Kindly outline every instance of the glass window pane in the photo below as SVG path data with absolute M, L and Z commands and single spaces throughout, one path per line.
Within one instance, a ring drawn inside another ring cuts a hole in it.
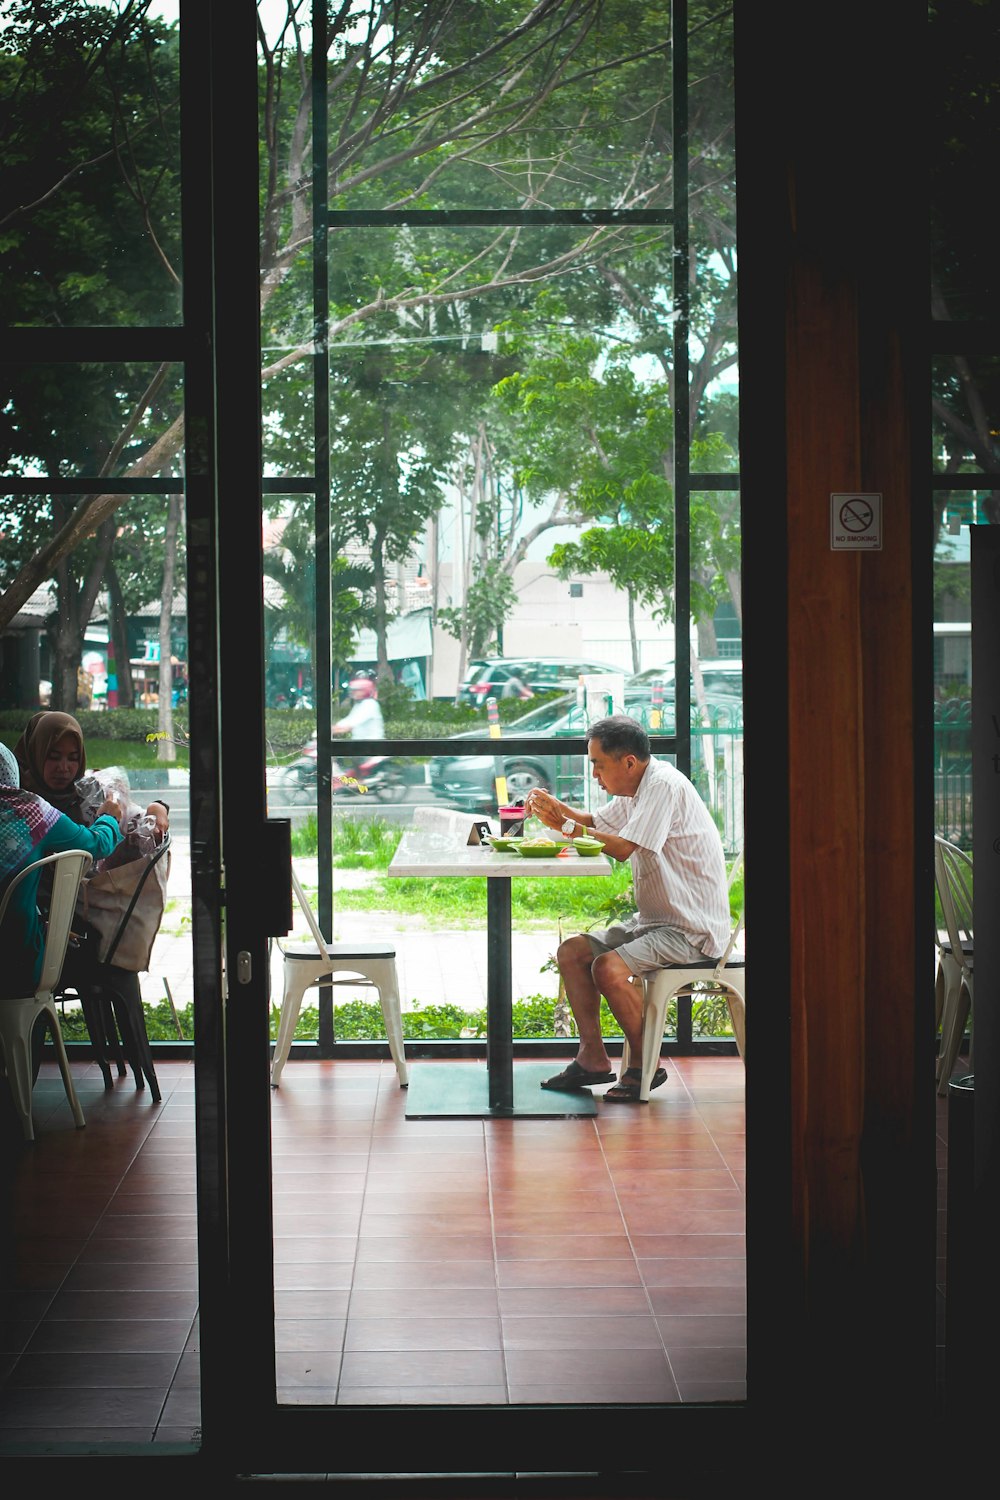
M 665 8 L 641 6 L 444 6 L 426 1 L 363 14 L 343 7 L 331 22 L 330 70 L 331 207 L 348 209 L 647 208 L 670 206 L 671 142 L 669 15 Z
M 43 705 L 74 714 L 135 707 L 152 711 L 140 731 L 163 735 L 159 748 L 150 748 L 150 760 L 173 760 L 186 755 L 187 633 L 183 505 L 180 480 L 175 495 L 94 496 L 92 504 L 102 508 L 90 534 L 46 569 L 38 564 L 37 551 L 66 525 L 80 495 L 0 495 L 0 592 L 13 617 L 4 623 L 0 708 L 32 713 Z M 106 750 L 91 762 L 96 765 L 109 762 Z M 134 725 L 125 739 L 136 738 Z
M 996 432 L 1000 426 L 1000 355 L 956 355 L 934 359 L 932 367 L 933 434 L 933 468 L 935 472 L 997 472 Z M 1000 513 L 994 509 L 991 520 L 998 521 Z
M 0 282 L 0 322 L 23 326 L 175 325 L 181 318 L 179 94 L 177 3 L 160 5 L 155 19 L 141 6 L 35 7 L 23 26 L 8 16 L 4 21 L 2 163 L 4 276 Z
M 313 352 L 312 247 L 309 243 L 295 255 L 287 258 L 280 269 L 263 277 L 261 301 L 262 432 L 264 475 L 269 478 L 308 477 L 315 473 L 314 448 L 315 375 Z
M 20 476 L 96 477 L 102 474 L 115 478 L 129 477 L 133 464 L 156 444 L 157 475 L 180 471 L 183 436 L 181 365 L 95 363 L 0 365 L 0 466 L 7 474 Z
M 970 524 L 984 524 L 994 496 L 990 490 L 939 492 L 935 493 L 934 606 L 933 645 L 935 832 L 964 847 L 970 846 L 972 829 L 972 628 L 971 619 Z
M 692 426 L 691 473 L 735 470 L 738 444 L 737 291 L 732 18 L 725 12 L 694 18 L 694 12 L 688 46 L 689 215 L 688 227 L 692 273 L 689 279 L 690 315 L 689 355 Z
M 485 891 L 482 879 L 389 879 L 386 872 L 400 835 L 426 809 L 442 806 L 434 798 L 438 759 L 365 757 L 354 763 L 346 756 L 336 763 L 344 775 L 334 774 L 334 928 L 339 941 L 366 940 L 381 934 L 398 937 L 397 958 L 406 1037 L 427 1040 L 481 1035 L 485 1023 L 482 964 L 468 962 L 469 950 L 485 946 Z M 534 880 L 513 885 L 515 1035 L 520 1036 L 572 1035 L 558 1003 L 558 980 L 550 962 L 552 934 L 561 922 L 589 926 L 611 898 L 623 912 L 629 905 L 630 870 L 617 865 L 600 883 Z M 381 1039 L 384 1029 L 377 1001 L 371 991 L 344 978 L 334 994 L 334 1031 L 338 1041 Z M 299 802 L 286 796 L 277 778 L 270 795 L 271 813 L 292 818 L 295 866 L 307 890 L 316 893 L 316 813 L 307 792 Z M 542 775 L 578 803 L 604 800 L 589 777 L 586 759 L 576 753 L 540 761 Z M 477 767 L 447 761 L 459 791 L 451 805 L 467 811 L 470 819 L 486 816 L 497 829 L 496 798 L 491 785 L 480 803 L 462 800 L 475 784 L 462 773 Z M 731 1036 L 727 1009 L 707 1000 L 696 1007 L 695 1036 Z M 315 1041 L 320 1017 L 314 996 L 300 1014 L 295 1037 Z M 458 944 L 465 952 L 462 962 L 427 961 L 427 939 L 444 949 Z M 725 842 L 731 855 L 741 842 L 741 829 L 726 828 Z M 667 1036 L 675 1036 L 676 1007 L 668 1013 Z M 725 798 L 719 800 L 720 825 L 725 816 Z M 695 781 L 704 781 L 703 768 L 696 768 Z M 611 1037 L 620 1033 L 609 1017 Z
M 483 732 L 490 695 L 510 705 L 548 691 L 574 690 L 581 673 L 630 674 L 648 658 L 669 656 L 673 526 L 669 470 L 672 434 L 669 382 L 647 358 L 649 323 L 633 318 L 620 288 L 639 289 L 662 309 L 658 338 L 669 364 L 670 242 L 661 229 L 555 227 L 549 230 L 340 229 L 335 233 L 331 351 L 333 551 L 345 570 L 344 588 L 363 587 L 364 625 L 339 672 L 362 665 L 376 672 L 381 688 L 401 679 L 401 663 L 425 700 L 473 705 Z M 428 716 L 428 733 L 451 733 L 463 726 Z M 378 306 L 378 287 L 395 289 L 391 307 Z
M 933 60 L 933 86 L 929 100 L 932 111 L 930 183 L 932 279 L 932 316 L 938 320 L 986 321 L 1000 317 L 1000 274 L 992 235 L 985 227 L 982 212 L 982 184 L 994 175 L 996 156 L 996 59 L 1000 45 L 1000 17 L 995 6 L 968 0 L 952 0 L 928 6 L 928 57 Z

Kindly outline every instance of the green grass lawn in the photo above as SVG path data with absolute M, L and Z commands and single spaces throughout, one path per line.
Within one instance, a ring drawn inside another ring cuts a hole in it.
M 144 771 L 153 771 L 170 767 L 187 769 L 189 764 L 187 746 L 175 746 L 176 758 L 171 763 L 159 760 L 157 743 L 140 740 L 103 739 L 84 735 L 89 770 L 98 770 L 113 767 L 123 767 L 127 772 Z M 15 730 L 0 726 L 0 740 L 13 751 L 24 725 Z
M 402 915 L 421 915 L 432 928 L 482 927 L 486 920 L 486 878 L 455 877 L 425 878 L 390 878 L 379 874 L 363 887 L 338 887 L 335 898 L 337 910 L 398 912 Z M 518 926 L 554 926 L 559 921 L 577 926 L 606 925 L 613 918 L 608 908 L 609 901 L 623 896 L 630 886 L 628 867 L 618 867 L 603 880 L 563 878 L 512 883 L 511 902 L 512 922 Z

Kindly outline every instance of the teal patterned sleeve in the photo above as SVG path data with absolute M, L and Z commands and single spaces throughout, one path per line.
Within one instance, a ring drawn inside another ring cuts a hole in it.
M 37 847 L 37 858 L 71 849 L 81 849 L 92 854 L 95 861 L 106 858 L 121 841 L 122 836 L 116 820 L 112 816 L 105 814 L 98 818 L 88 827 L 75 823 L 65 815 L 61 815 L 54 825 L 44 836 Z

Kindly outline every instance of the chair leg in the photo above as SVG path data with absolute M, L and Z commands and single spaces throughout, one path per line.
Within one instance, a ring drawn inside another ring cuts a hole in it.
M 111 1005 L 100 991 L 81 984 L 78 992 L 84 1020 L 90 1039 L 94 1058 L 101 1070 L 106 1091 L 114 1088 L 109 1057 L 109 1053 L 116 1062 L 119 1076 L 125 1076 L 126 1070 Z
M 935 1034 L 939 1036 L 936 1064 L 936 1077 L 940 1082 L 944 1068 L 945 1055 L 948 1049 L 948 1040 L 954 1029 L 957 1011 L 960 1006 L 963 983 L 961 970 L 950 954 L 944 954 L 939 964 L 935 993 L 937 1017 Z
M 24 1139 L 29 1142 L 34 1140 L 32 1112 L 32 1095 L 33 1075 L 30 1037 L 33 1024 L 38 1012 L 34 1010 L 28 1015 L 28 1028 L 25 1033 L 22 1026 L 9 1029 L 0 1047 L 16 1113 L 21 1122 Z
M 108 965 L 103 976 L 109 994 L 115 1022 L 121 1037 L 126 1057 L 133 1070 L 137 1090 L 143 1089 L 148 1081 L 153 1102 L 159 1102 L 161 1097 L 146 1026 L 138 975 L 130 971 L 118 970 Z
M 746 1015 L 745 996 L 732 989 L 727 992 L 727 999 L 732 1027 L 740 1058 L 745 1061 L 745 1019 Z
M 77 1128 L 85 1128 L 86 1121 L 75 1090 L 67 1054 L 57 1014 L 54 1005 L 49 1012 L 52 1018 L 52 1036 L 68 1102 Z
M 278 1087 L 283 1069 L 289 1055 L 304 996 L 311 983 L 315 983 L 314 972 L 308 963 L 301 966 L 304 972 L 298 973 L 294 960 L 286 960 L 284 975 L 284 987 L 277 1034 L 271 1068 L 271 1087 Z
M 396 981 L 394 976 L 391 981 L 384 980 L 378 986 L 379 997 L 390 1053 L 396 1068 L 399 1086 L 403 1088 L 408 1087 L 408 1072 L 405 1056 L 401 1017 L 400 1003 Z
M 946 1096 L 972 1007 L 972 998 L 966 985 L 962 984 L 957 998 L 952 1008 L 950 1017 L 946 1016 L 942 1037 L 940 1057 L 940 1070 L 937 1089 L 938 1096 Z
M 944 969 L 942 960 L 939 958 L 936 968 L 935 981 L 935 1037 L 939 1034 L 942 1024 L 944 1010 L 945 988 L 946 990 Z
M 649 1102 L 652 1078 L 659 1063 L 662 1046 L 669 987 L 661 974 L 655 974 L 643 984 L 642 1057 L 639 1097 L 642 1102 Z

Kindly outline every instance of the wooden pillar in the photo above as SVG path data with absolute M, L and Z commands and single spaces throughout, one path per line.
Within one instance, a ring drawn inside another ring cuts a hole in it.
M 749 1389 L 752 1403 L 756 1370 L 776 1411 L 886 1419 L 932 1401 L 934 1362 L 934 1175 L 931 928 L 931 537 L 929 491 L 929 365 L 922 352 L 927 313 L 925 149 L 921 134 L 924 12 L 915 3 L 874 7 L 849 0 L 821 18 L 801 5 L 753 6 L 737 3 L 736 47 L 747 766 L 747 929 L 753 988 L 748 1019 L 748 1252 L 750 1256 Z M 786 1335 L 754 1354 L 777 1298 Z M 842 527 L 838 496 L 857 496 Z

